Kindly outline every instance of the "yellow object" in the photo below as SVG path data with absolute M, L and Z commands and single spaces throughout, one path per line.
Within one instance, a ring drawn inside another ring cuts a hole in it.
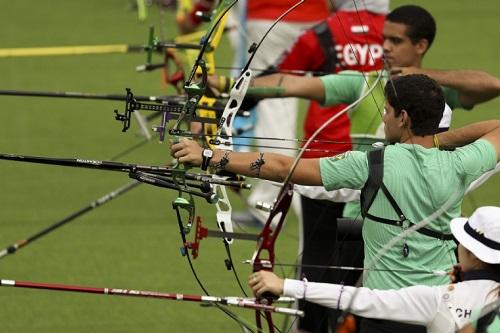
M 440 147 L 439 141 L 437 135 L 434 135 L 433 137 L 434 147 L 439 149 Z
M 115 45 L 99 45 L 77 46 L 55 47 L 24 48 L 20 48 L 0 49 L 0 57 L 22 57 L 45 56 L 74 55 L 97 54 L 122 53 L 128 53 L 128 45 L 122 44 L 117 44 Z
M 216 111 L 203 109 L 203 106 L 208 106 L 213 107 L 217 99 L 207 97 L 203 95 L 199 102 L 198 107 L 198 116 L 206 118 L 216 118 Z M 210 144 L 210 140 L 215 139 L 217 132 L 217 124 L 212 124 L 204 123 L 203 134 L 205 135 L 204 139 L 208 147 L 213 150 L 216 147 L 212 144 Z
M 193 7 L 192 1 L 190 0 L 179 0 L 177 1 L 177 5 L 176 18 L 178 19 L 186 15 L 190 12 Z
M 214 50 L 216 49 L 220 42 L 228 16 L 227 12 L 226 14 L 220 21 L 211 37 L 211 38 L 208 44 L 211 50 L 207 50 L 204 54 L 204 59 L 207 66 L 207 71 L 209 75 L 215 74 L 215 65 Z M 186 35 L 176 37 L 174 42 L 181 43 L 199 43 L 202 37 L 206 35 L 209 31 L 204 31 L 202 32 L 197 32 Z M 196 59 L 199 53 L 199 50 L 186 50 L 186 56 L 188 65 L 193 66 Z M 202 68 L 198 67 L 197 74 L 201 74 L 201 69 Z M 219 17 L 212 17 L 212 20 L 217 20 Z
M 147 10 L 145 0 L 137 0 L 138 19 L 140 22 L 144 22 L 146 20 L 147 16 Z
M 197 31 L 195 32 L 178 36 L 174 39 L 174 42 L 177 43 L 184 43 L 199 42 L 204 35 L 205 35 L 205 31 Z

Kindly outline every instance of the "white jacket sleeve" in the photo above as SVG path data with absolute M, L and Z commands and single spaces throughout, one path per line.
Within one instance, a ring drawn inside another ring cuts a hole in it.
M 309 302 L 336 309 L 339 308 L 344 310 L 349 306 L 349 312 L 365 317 L 379 319 L 384 319 L 426 326 L 430 323 L 439 311 L 439 307 L 441 295 L 439 288 L 426 286 L 419 286 L 409 287 L 398 290 L 373 290 L 366 288 L 359 288 L 334 284 L 307 282 L 296 280 L 286 279 L 284 286 L 284 295 L 300 299 L 305 297 Z
M 488 180 L 489 178 L 500 171 L 500 162 L 499 162 L 494 169 L 487 172 L 482 175 L 477 179 L 470 184 L 466 191 L 466 194 L 475 190 Z
M 298 185 L 294 185 L 294 191 L 310 199 L 325 200 L 336 202 L 348 202 L 360 199 L 360 190 L 348 189 L 345 188 L 343 189 L 328 191 L 322 186 L 312 186 Z

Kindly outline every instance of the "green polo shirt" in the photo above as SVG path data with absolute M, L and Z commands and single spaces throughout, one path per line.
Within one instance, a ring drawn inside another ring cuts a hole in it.
M 383 71 L 381 79 L 368 96 L 362 100 L 348 112 L 350 119 L 350 133 L 353 140 L 353 150 L 367 151 L 372 149 L 371 144 L 378 141 L 384 141 L 383 137 L 382 116 L 385 101 L 384 88 L 387 81 L 387 72 Z M 339 104 L 351 104 L 366 93 L 376 82 L 379 72 L 375 71 L 363 73 L 356 71 L 344 71 L 337 74 L 331 74 L 320 77 L 325 88 L 325 100 L 323 104 L 327 106 Z M 442 87 L 446 102 L 451 109 L 460 108 L 465 109 L 460 103 L 457 90 L 447 87 Z M 360 219 L 360 209 L 358 201 L 346 203 L 343 216 L 353 219 Z
M 416 224 L 433 214 L 448 203 L 448 207 L 425 227 L 438 232 L 450 233 L 449 223 L 451 219 L 460 216 L 460 207 L 464 194 L 470 183 L 486 172 L 494 168 L 497 161 L 496 150 L 487 140 L 479 140 L 471 144 L 452 151 L 442 151 L 435 148 L 427 149 L 419 145 L 397 144 L 386 147 L 384 155 L 384 183 L 397 202 L 407 219 Z M 377 263 L 375 268 L 391 270 L 448 270 L 455 262 L 455 245 L 453 241 L 443 241 L 415 232 L 390 249 Z M 323 185 L 328 190 L 343 188 L 362 189 L 368 177 L 368 162 L 365 152 L 352 151 L 332 157 L 320 159 L 320 169 Z M 364 274 L 364 287 L 378 289 L 390 289 L 416 285 L 438 285 L 448 283 L 450 278 L 434 276 L 426 273 L 379 272 L 371 271 Z M 365 244 L 365 267 L 369 264 L 380 249 L 393 238 L 397 236 L 403 231 L 402 227 L 375 222 L 367 218 L 363 225 L 363 236 Z M 383 193 L 379 191 L 369 211 L 372 215 L 389 219 L 397 219 L 397 215 Z M 402 253 L 404 241 L 409 246 L 409 256 L 405 258 Z

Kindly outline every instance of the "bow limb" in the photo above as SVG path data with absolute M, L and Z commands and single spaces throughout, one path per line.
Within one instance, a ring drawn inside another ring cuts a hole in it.
M 226 15 L 231 8 L 236 4 L 238 0 L 221 0 L 217 6 L 213 13 L 211 22 L 207 30 L 207 34 L 201 39 L 202 46 L 195 61 L 186 85 L 190 84 L 198 72 L 198 67 L 204 55 L 207 51 L 210 52 L 209 48 L 212 42 L 219 42 L 223 30 L 221 26 L 223 27 L 222 21 L 225 20 Z
M 178 135 L 185 133 L 190 131 L 190 124 L 185 122 L 186 116 L 193 116 L 200 101 L 205 93 L 207 86 L 207 79 L 208 73 L 205 61 L 203 60 L 203 56 L 210 42 L 226 13 L 237 1 L 226 1 L 220 2 L 215 11 L 207 33 L 202 39 L 202 45 L 194 64 L 189 78 L 184 87 L 188 97 L 188 100 L 180 115 L 170 133 L 177 136 L 173 141 L 179 141 Z M 183 197 L 183 193 L 179 190 L 179 195 L 172 205 L 176 209 L 178 218 L 180 219 L 179 208 L 185 209 L 188 213 L 188 222 L 182 229 L 181 233 L 189 231 L 194 220 L 195 213 L 194 200 L 190 194 L 188 201 Z M 186 182 L 185 175 L 189 167 L 178 162 L 174 167 L 174 182 L 181 187 L 185 186 Z M 197 83 L 193 83 L 195 75 L 201 69 L 201 80 Z
M 274 249 L 276 240 L 280 232 L 291 204 L 293 195 L 293 184 L 289 183 L 287 189 L 287 190 L 280 193 L 270 213 L 265 225 L 260 233 L 256 249 L 251 259 L 253 272 L 256 272 L 262 270 L 273 271 L 275 258 L 275 253 Z M 269 333 L 275 333 L 275 327 L 272 318 L 271 313 L 267 312 L 256 311 L 256 321 L 259 332 L 262 332 L 262 317 L 265 318 L 269 328 Z M 260 301 L 265 304 L 271 305 L 275 296 L 270 294 L 266 294 L 261 296 L 265 299 Z M 274 227 L 272 225 L 276 223 Z
M 218 195 L 219 200 L 216 204 L 216 219 L 219 229 L 223 232 L 233 232 L 233 226 L 231 218 L 232 208 L 225 186 L 217 184 L 214 187 L 214 192 Z M 211 75 L 215 73 L 215 58 L 214 53 L 220 42 L 228 17 L 228 13 L 226 11 L 220 22 L 210 41 L 210 51 L 206 52 L 207 74 Z M 210 147 L 209 141 L 217 134 L 217 125 L 211 124 L 204 127 L 206 141 Z M 214 111 L 203 109 L 202 106 L 199 110 L 200 116 L 203 116 L 216 118 L 216 115 Z M 203 96 L 200 102 L 202 104 L 214 105 L 216 99 Z M 225 242 L 230 245 L 234 240 L 230 238 L 225 238 Z M 224 177 L 214 174 L 213 177 L 219 179 L 225 179 L 228 177 Z
M 237 1 L 233 0 L 227 1 L 228 0 L 220 2 L 218 7 L 214 11 L 212 18 L 212 24 L 205 30 L 209 35 L 211 30 L 212 32 L 207 39 L 198 32 L 192 33 L 185 35 L 178 36 L 174 41 L 181 43 L 191 43 L 199 41 L 200 39 L 207 42 L 207 46 L 202 56 L 202 57 L 207 65 L 207 73 L 210 75 L 215 74 L 215 56 L 214 54 L 216 49 L 219 45 L 228 17 L 228 11 Z M 186 59 L 188 63 L 196 64 L 198 58 L 199 60 L 199 50 L 185 49 Z M 196 74 L 201 74 L 200 68 L 196 69 Z
M 205 93 L 207 85 L 207 77 L 208 73 L 206 63 L 202 58 L 207 50 L 215 32 L 221 21 L 229 10 L 238 0 L 221 0 L 215 10 L 212 19 L 206 34 L 201 41 L 202 46 L 194 63 L 189 77 L 184 86 L 184 88 L 188 96 L 188 101 L 177 121 L 169 133 L 175 136 L 190 133 L 190 124 L 186 124 L 185 119 L 192 117 Z M 180 218 L 179 208 L 185 208 L 188 212 L 188 219 L 192 221 L 195 215 L 194 202 L 192 206 L 179 198 L 174 201 L 174 207 L 176 210 L 179 223 L 179 227 L 184 244 L 183 251 L 189 263 L 189 265 L 198 284 L 207 296 L 209 294 L 194 270 L 188 250 L 188 245 Z M 245 331 L 248 326 L 241 323 L 237 316 L 220 305 L 215 305 L 222 311 L 239 324 Z M 185 173 L 189 167 L 181 166 L 179 162 L 174 169 L 178 169 L 178 177 L 183 183 L 185 180 Z M 201 69 L 201 80 L 197 83 L 193 82 L 197 74 Z M 181 130 L 181 124 L 188 128 L 185 131 Z
M 232 136 L 233 123 L 236 115 L 240 108 L 249 86 L 252 75 L 252 71 L 248 68 L 240 77 L 235 84 L 230 93 L 228 102 L 226 104 L 222 115 L 216 130 L 213 148 L 233 151 L 233 143 Z M 221 201 L 216 205 L 217 209 L 217 223 L 220 230 L 224 232 L 228 231 L 232 233 L 233 229 L 231 216 L 232 208 L 229 201 L 225 187 L 221 186 L 215 186 L 214 190 L 221 195 Z M 232 239 L 225 238 L 226 242 L 231 243 Z M 211 141 L 212 137 L 206 137 Z M 215 175 L 215 177 L 224 178 L 220 176 Z
M 255 53 L 271 29 L 287 14 L 306 0 L 301 0 L 293 6 L 279 17 L 272 25 L 260 41 L 258 45 L 254 44 L 252 47 L 252 54 L 236 83 L 232 89 L 217 129 L 214 147 L 227 150 L 233 150 L 232 133 L 232 127 L 235 116 L 239 109 L 250 83 L 252 72 L 249 67 Z M 203 92 L 205 91 L 206 85 L 206 77 L 207 71 L 203 69 L 204 63 L 201 59 L 208 43 L 205 43 L 198 56 L 195 62 L 189 78 L 184 87 L 188 93 L 197 90 L 191 88 L 193 79 L 199 66 L 202 66 L 203 84 Z M 272 229 L 269 226 L 268 231 L 263 230 L 262 235 L 262 240 L 258 247 L 263 250 L 269 248 L 273 249 L 275 237 L 279 233 L 280 227 L 276 228 L 277 233 L 271 232 L 267 232 Z M 279 224 L 281 227 L 289 207 L 293 191 L 289 191 L 283 195 L 283 204 L 277 205 L 283 207 L 275 211 L 271 216 L 281 215 Z M 231 224 L 230 214 L 230 210 L 223 211 L 218 208 L 218 220 L 219 227 L 224 233 L 227 229 L 227 223 Z M 271 314 L 266 311 L 265 316 L 271 332 L 275 332 Z M 261 321 L 262 312 L 256 311 L 257 317 L 258 330 L 262 332 Z M 274 263 L 274 250 L 269 253 Z M 222 15 L 223 16 L 236 1 L 233 1 L 229 7 Z M 193 104 L 197 105 L 202 97 L 195 100 Z M 225 193 L 225 189 L 219 188 L 220 193 Z M 222 16 L 214 14 L 214 19 L 218 18 Z M 221 203 L 226 205 L 230 202 L 228 200 Z M 267 225 L 271 225 L 272 219 L 270 219 Z M 261 250 L 255 257 L 259 258 Z M 204 40 L 208 41 L 209 37 Z
M 195 60 L 187 81 L 185 82 L 184 87 L 188 97 L 188 101 L 181 115 L 171 131 L 171 134 L 177 135 L 181 133 L 178 130 L 178 129 L 185 116 L 193 116 L 202 97 L 205 93 L 207 88 L 207 77 L 209 73 L 207 67 L 207 62 L 203 58 L 206 52 L 210 52 L 211 44 L 214 40 L 214 36 L 216 36 L 215 40 L 218 44 L 223 28 L 221 23 L 230 9 L 238 0 L 221 0 L 214 11 L 211 22 L 207 30 L 207 32 L 201 40 L 201 47 Z M 201 81 L 194 83 L 195 77 L 201 74 Z
M 217 128 L 216 137 L 214 141 L 213 147 L 219 149 L 233 151 L 233 123 L 236 115 L 240 108 L 247 91 L 250 84 L 253 73 L 249 67 L 253 57 L 267 35 L 277 22 L 278 22 L 291 11 L 304 2 L 304 0 L 301 0 L 280 16 L 273 24 L 260 41 L 259 44 L 254 46 L 252 53 L 240 76 L 236 81 L 231 90 L 229 97 Z
M 219 199 L 216 204 L 216 211 L 217 209 L 216 217 L 217 225 L 222 232 L 233 232 L 233 225 L 231 220 L 232 208 L 225 186 L 218 184 L 213 184 L 213 190 Z M 206 124 L 203 126 L 204 134 L 205 144 L 212 149 L 217 147 L 209 143 L 216 138 L 217 126 L 216 124 Z M 214 111 L 203 109 L 203 105 L 212 105 L 215 103 L 215 99 L 209 98 L 204 95 L 200 101 L 201 106 L 199 109 L 199 113 L 201 117 L 214 118 L 214 120 L 216 116 Z M 212 178 L 224 180 L 228 178 L 213 173 Z M 230 238 L 225 238 L 225 241 L 230 245 L 234 240 Z
M 214 11 L 211 22 L 201 42 L 202 46 L 194 63 L 188 80 L 183 87 L 188 96 L 188 100 L 180 115 L 170 133 L 178 137 L 173 140 L 179 141 L 178 135 L 185 133 L 190 131 L 190 124 L 185 121 L 186 116 L 193 116 L 207 88 L 207 81 L 208 71 L 203 57 L 209 46 L 212 41 L 218 42 L 222 33 L 221 23 L 229 10 L 238 0 L 222 0 L 218 5 Z M 188 222 L 183 231 L 189 231 L 194 220 L 195 213 L 194 200 L 191 195 L 187 201 L 183 196 L 183 192 L 179 191 L 179 195 L 173 204 L 179 216 L 179 208 L 185 209 L 188 213 Z M 186 183 L 185 174 L 189 168 L 189 166 L 178 163 L 173 167 L 173 178 L 175 183 L 181 187 L 185 186 Z M 197 83 L 193 83 L 194 77 L 201 69 L 201 80 Z
M 217 211 L 216 216 L 219 229 L 224 232 L 233 232 L 233 227 L 231 217 L 232 209 L 227 192 L 225 187 L 220 185 L 214 186 L 214 190 L 219 196 L 220 200 L 216 205 Z M 228 16 L 228 12 L 225 13 L 219 25 L 210 42 L 210 51 L 206 53 L 206 57 L 208 66 L 207 70 L 209 75 L 215 74 L 215 60 L 214 53 L 220 42 Z M 218 129 L 216 125 L 211 125 L 210 128 L 206 128 L 206 134 L 213 135 L 217 133 Z M 208 113 L 208 110 L 200 109 L 200 115 L 204 114 L 207 116 L 211 116 L 215 117 L 215 112 Z M 228 178 L 214 174 L 215 178 L 223 179 Z M 233 240 L 229 238 L 225 238 L 227 243 L 232 243 Z M 208 136 L 208 142 L 214 137 Z M 206 98 L 207 101 L 211 100 L 215 101 L 215 99 Z

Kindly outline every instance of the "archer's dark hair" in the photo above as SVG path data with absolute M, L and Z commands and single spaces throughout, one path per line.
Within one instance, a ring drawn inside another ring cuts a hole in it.
M 414 44 L 415 44 L 422 39 L 426 39 L 428 42 L 428 49 L 432 44 L 436 34 L 436 24 L 432 15 L 422 7 L 414 5 L 404 5 L 396 8 L 387 15 L 386 20 L 395 23 L 403 24 L 407 26 L 407 35 Z
M 411 120 L 411 129 L 414 134 L 419 136 L 432 135 L 438 133 L 439 124 L 442 117 L 445 105 L 444 95 L 442 89 L 436 81 L 425 75 L 421 74 L 413 74 L 411 75 L 401 76 L 387 82 L 385 88 L 385 94 L 388 102 L 395 110 L 395 116 L 399 116 L 403 109 L 407 112 Z

